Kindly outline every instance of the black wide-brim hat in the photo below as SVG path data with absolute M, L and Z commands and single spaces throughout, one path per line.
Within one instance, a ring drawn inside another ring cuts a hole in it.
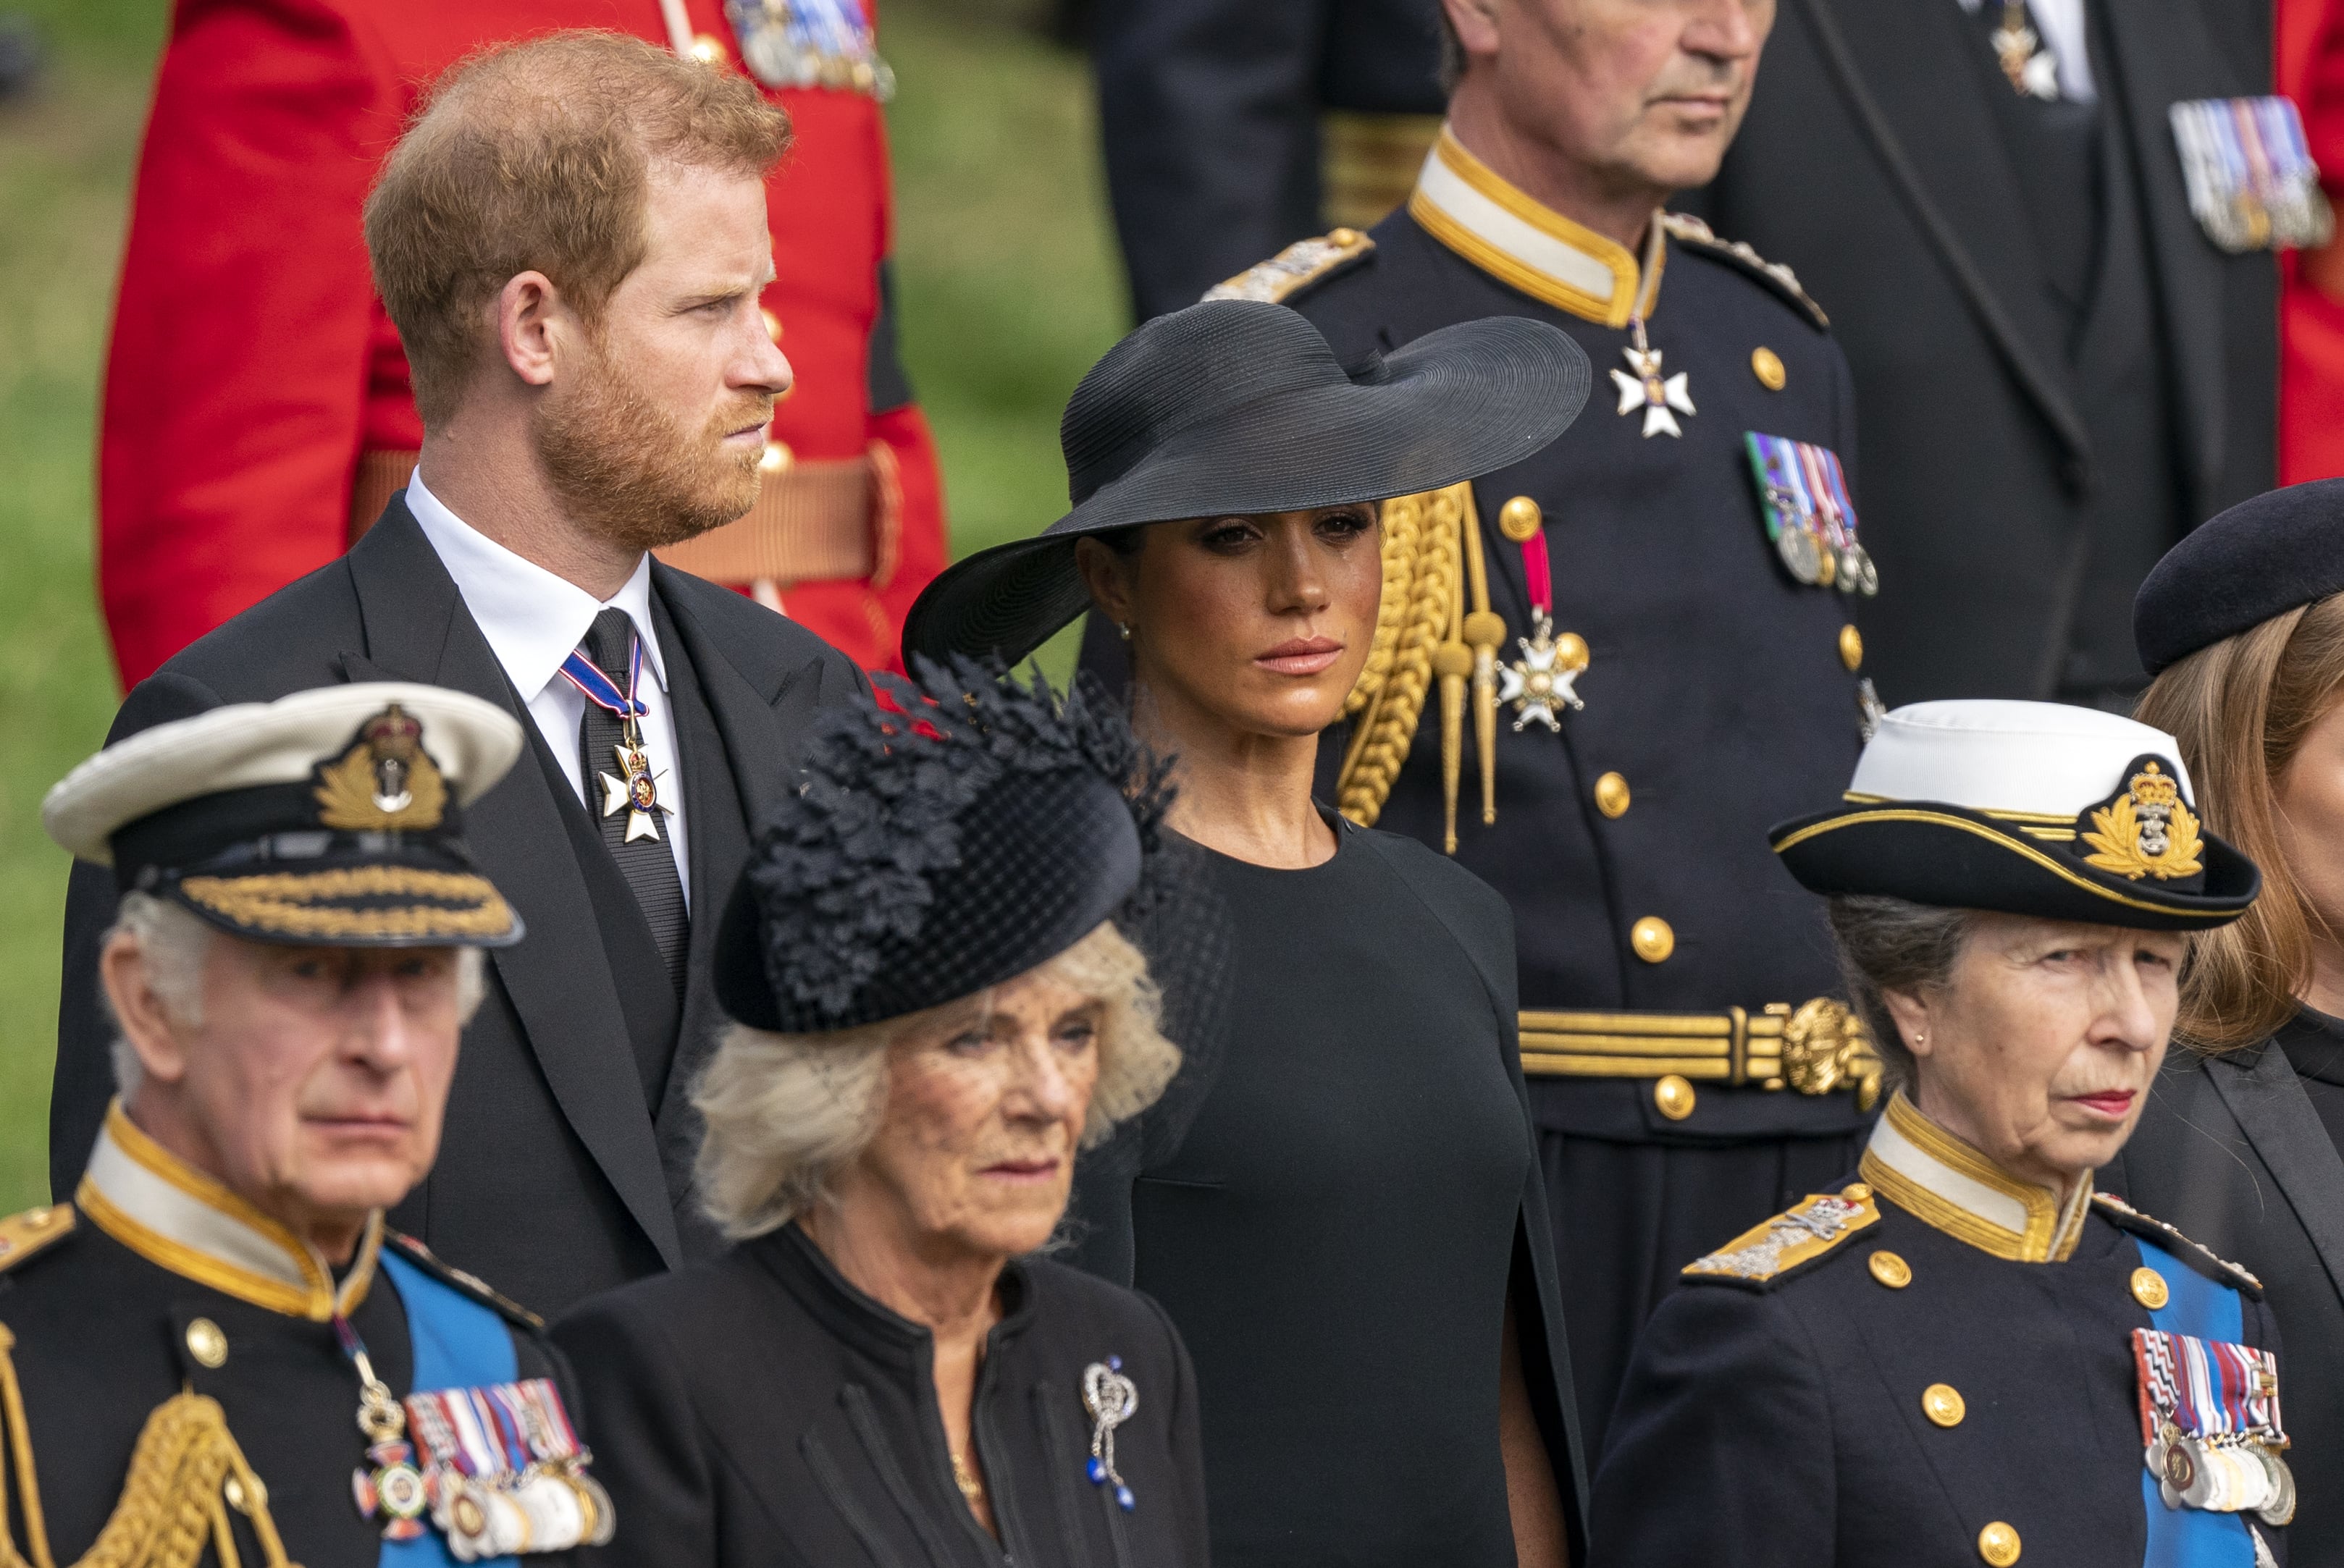
M 1769 835 L 1773 849 L 1803 887 L 1824 895 L 1882 895 L 1938 908 L 1982 910 L 2086 923 L 2179 931 L 2213 929 L 2240 918 L 2260 890 L 2260 871 L 2248 858 L 2202 827 L 2174 738 L 2117 715 L 2045 703 L 1975 700 L 1916 704 L 1888 715 L 1864 750 L 1849 790 L 1837 807 L 1779 824 Z
M 1078 384 L 1061 423 L 1072 509 L 1037 537 L 985 549 L 945 570 L 919 597 L 905 621 L 905 658 L 966 655 L 1018 662 L 1084 610 L 1088 599 L 1074 562 L 1079 538 L 1144 524 L 1201 517 L 1257 515 L 1379 501 L 1477 477 L 1530 457 L 1570 427 L 1587 398 L 1592 373 L 1584 351 L 1560 327 L 1521 317 L 1494 317 L 1447 327 L 1347 368 L 1308 319 L 1281 305 L 1222 299 L 1151 319 L 1108 352 Z
M 504 777 L 524 749 L 520 723 L 495 705 L 467 694 L 414 683 L 376 681 L 307 690 L 271 702 L 231 705 L 135 733 L 86 760 L 47 794 L 42 819 L 52 838 L 79 859 L 113 868 L 119 893 L 144 892 L 176 902 L 220 931 L 263 943 L 340 947 L 508 946 L 523 936 L 522 920 L 474 862 L 462 833 L 462 810 Z
M 803 786 L 778 802 L 723 910 L 712 970 L 716 996 L 732 1020 L 767 1031 L 823 1033 L 887 1021 L 974 996 L 1039 967 L 1111 920 L 1133 935 L 1177 879 L 1160 827 L 1170 799 L 1167 767 L 1145 758 L 1113 704 L 1076 695 L 1059 703 L 1037 673 L 1030 689 L 998 678 L 997 665 L 917 660 L 917 682 L 879 677 L 884 703 L 824 710 L 808 749 Z

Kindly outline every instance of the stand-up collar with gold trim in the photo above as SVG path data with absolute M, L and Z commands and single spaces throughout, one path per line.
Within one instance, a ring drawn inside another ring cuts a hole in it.
M 2090 1203 L 2093 1184 L 2086 1174 L 2063 1208 L 2052 1190 L 2016 1180 L 1976 1149 L 1926 1118 L 1899 1091 L 1874 1130 L 1860 1165 L 1862 1178 L 1884 1198 L 1932 1226 L 1995 1256 L 2015 1261 L 2065 1261 L 2074 1253 Z
M 325 1261 L 291 1231 L 225 1187 L 171 1155 L 134 1124 L 117 1101 L 112 1104 L 75 1201 L 96 1226 L 136 1253 L 167 1270 L 266 1310 L 322 1322 L 352 1311 L 364 1299 L 375 1271 L 384 1223 L 379 1210 L 370 1216 L 354 1261 L 338 1290 Z
M 1665 246 L 1660 224 L 1653 224 L 1649 283 L 1634 253 L 1546 206 L 1504 180 L 1461 145 L 1445 126 L 1424 164 L 1408 206 L 1411 217 L 1443 245 L 1510 286 L 1570 314 L 1615 328 L 1625 328 L 1638 311 L 1640 287 L 1647 295 L 1640 313 L 1648 320 L 1655 307 Z

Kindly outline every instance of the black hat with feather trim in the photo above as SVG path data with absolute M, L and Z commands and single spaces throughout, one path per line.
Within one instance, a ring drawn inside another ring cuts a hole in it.
M 718 998 L 733 1020 L 766 1030 L 812 1034 L 874 1024 L 953 1002 L 1014 979 L 1063 952 L 1110 919 L 1133 937 L 1164 891 L 1167 870 L 1163 819 L 1172 797 L 1168 764 L 1147 757 L 1113 706 L 1078 690 L 1060 703 L 1037 672 L 1023 686 L 993 663 L 957 658 L 944 663 L 914 659 L 915 681 L 880 676 L 880 701 L 825 712 L 809 750 L 803 785 L 770 817 L 723 912 L 712 974 Z
M 2246 912 L 2259 890 L 2260 872 L 2247 857 L 2203 828 L 2175 738 L 2116 714 L 2054 704 L 1979 699 L 1921 703 L 1891 712 L 1866 746 L 1841 806 L 1776 826 L 1770 836 L 1773 849 L 1803 885 L 1818 893 L 1884 895 L 1942 908 L 1975 909 L 2137 929 L 2196 930 L 2226 925 Z

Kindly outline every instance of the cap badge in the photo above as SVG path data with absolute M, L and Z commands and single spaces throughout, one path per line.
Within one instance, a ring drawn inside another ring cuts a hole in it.
M 440 826 L 446 808 L 446 781 L 421 742 L 421 725 L 395 703 L 363 726 L 353 744 L 338 760 L 320 766 L 315 794 L 322 826 L 346 831 L 425 830 Z
M 2127 790 L 2107 806 L 2091 811 L 2092 829 L 2079 835 L 2093 850 L 2085 859 L 2092 867 L 2135 881 L 2147 875 L 2162 881 L 2197 875 L 2203 871 L 2199 822 L 2180 797 L 2177 779 L 2152 760 L 2128 780 Z

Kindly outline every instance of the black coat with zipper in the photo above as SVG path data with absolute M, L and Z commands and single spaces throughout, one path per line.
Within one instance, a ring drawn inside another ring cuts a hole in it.
M 1207 1548 L 1197 1389 L 1188 1358 L 1167 1318 L 1147 1298 L 1046 1261 L 1012 1261 L 1001 1277 L 1005 1314 L 988 1336 L 974 1401 L 972 1440 L 1001 1534 L 997 1542 L 980 1527 L 956 1487 L 933 1383 L 931 1335 L 849 1285 L 794 1224 L 672 1275 L 641 1282 L 576 1308 L 553 1332 L 580 1371 L 593 1434 L 597 1475 L 611 1491 L 621 1523 L 601 1560 L 631 1568 L 1206 1568 Z M 1086 1475 L 1093 1428 L 1081 1394 L 1086 1368 L 1115 1357 L 1137 1391 L 1133 1415 L 1114 1432 L 1115 1465 L 1134 1497 L 1129 1512 Z

